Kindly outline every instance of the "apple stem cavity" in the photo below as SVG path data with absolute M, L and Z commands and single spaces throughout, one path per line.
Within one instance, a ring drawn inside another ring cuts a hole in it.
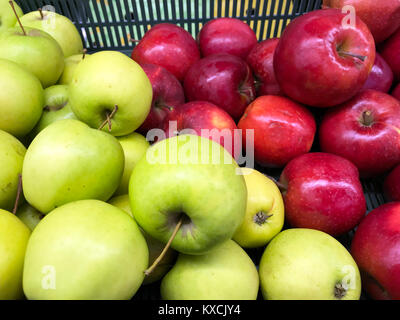
M 271 214 L 269 215 L 262 211 L 259 211 L 254 215 L 253 220 L 255 223 L 261 226 L 262 225 L 267 221 L 267 219 L 273 216 L 273 214 Z
M 344 286 L 340 283 L 337 283 L 335 286 L 334 290 L 334 294 L 337 299 L 341 299 L 346 295 L 347 291 L 347 289 L 343 287 Z
M 19 18 L 14 5 L 13 1 L 9 1 L 9 3 L 13 11 L 20 26 L 22 30 L 24 35 L 26 36 L 27 35 L 25 30 Z
M 372 112 L 368 110 L 362 113 L 362 117 L 361 121 L 362 125 L 366 126 L 367 127 L 371 126 L 373 123 L 373 119 Z
M 13 214 L 15 215 L 17 211 L 20 197 L 22 190 L 22 176 L 20 173 L 18 176 L 18 185 L 16 198 L 13 210 Z
M 107 123 L 108 125 L 108 129 L 110 133 L 112 128 L 112 124 L 111 120 L 115 114 L 118 110 L 118 105 L 115 105 L 115 106 L 111 113 L 107 113 L 106 118 L 106 120 L 102 123 L 98 129 L 98 130 L 102 130 Z
M 362 61 L 363 63 L 366 60 L 367 56 L 363 56 L 361 55 L 355 54 L 348 52 L 342 51 L 338 51 L 338 54 L 342 56 L 349 57 L 357 58 L 358 59 Z

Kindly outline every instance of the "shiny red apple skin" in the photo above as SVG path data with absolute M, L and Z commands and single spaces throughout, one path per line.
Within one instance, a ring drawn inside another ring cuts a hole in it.
M 334 9 L 316 10 L 305 14 L 295 19 L 286 27 L 276 48 L 274 58 L 274 68 L 276 77 L 281 89 L 286 95 L 303 104 L 318 107 L 331 107 L 346 101 L 359 92 L 367 79 L 375 59 L 375 46 L 373 37 L 367 27 L 360 19 L 356 17 L 356 28 L 345 28 L 342 23 L 345 16 L 340 10 Z M 363 61 L 357 58 L 341 55 L 337 52 L 337 47 L 342 47 L 342 51 L 367 57 Z
M 392 69 L 396 83 L 400 81 L 400 27 L 392 36 L 383 43 L 379 50 L 380 53 Z
M 185 103 L 184 91 L 182 85 L 177 78 L 163 67 L 152 64 L 142 64 L 141 66 L 151 82 L 153 91 L 153 98 L 150 112 L 146 119 L 137 131 L 145 134 L 150 130 L 156 128 L 161 128 L 165 117 L 176 107 Z
M 354 163 L 358 168 L 362 177 L 370 177 L 379 175 L 393 168 L 396 164 L 400 163 L 400 102 L 388 94 L 373 90 L 366 90 L 361 92 L 352 99 L 338 107 L 328 111 L 323 118 L 319 130 L 319 139 L 321 150 L 327 152 L 339 155 L 346 158 Z M 366 112 L 371 112 L 371 122 L 368 126 L 362 119 Z
M 397 165 L 389 174 L 385 179 L 384 182 L 384 192 L 388 199 L 392 201 L 400 201 L 400 165 Z
M 269 95 L 267 96 L 260 96 L 249 105 L 238 124 L 238 128 L 242 130 L 243 145 L 246 145 L 246 129 L 254 129 L 254 151 L 255 161 L 263 166 L 270 167 L 282 167 L 292 159 L 300 155 L 308 152 L 312 146 L 316 130 L 316 124 L 313 116 L 310 111 L 303 106 L 285 97 Z
M 283 94 L 276 79 L 273 64 L 273 60 L 275 49 L 279 42 L 279 38 L 271 38 L 263 41 L 255 45 L 248 55 L 246 60 L 248 64 L 252 70 L 255 78 L 259 82 L 256 86 L 258 96 L 265 95 L 283 95 Z
M 208 21 L 202 28 L 199 33 L 197 38 L 202 56 L 205 57 L 213 54 L 224 53 L 231 54 L 239 57 L 245 60 L 251 49 L 257 44 L 257 38 L 255 33 L 247 24 L 240 20 L 235 18 L 227 18 L 219 18 Z
M 190 66 L 200 59 L 200 53 L 196 42 L 191 35 L 191 34 L 182 28 L 176 25 L 167 23 L 163 23 L 153 26 L 138 43 L 133 50 L 131 56 L 138 64 L 149 63 L 162 66 L 165 68 L 181 81 L 182 81 L 186 73 Z
M 350 5 L 354 7 L 357 16 L 367 25 L 374 37 L 376 43 L 379 43 L 386 39 L 400 27 L 400 0 L 347 0 L 323 0 L 323 7 L 327 7 L 341 9 L 346 5 Z
M 372 211 L 362 220 L 355 233 L 351 246 L 351 253 L 357 264 L 360 269 L 363 287 L 367 292 L 371 298 L 378 300 L 400 300 L 400 202 L 391 202 L 380 206 Z
M 400 82 L 394 89 L 391 94 L 394 97 L 399 100 L 400 100 Z
M 367 80 L 364 85 L 362 89 L 371 89 L 387 93 L 391 88 L 393 81 L 393 73 L 390 67 L 386 62 L 380 55 L 381 54 L 376 53 L 375 61 Z
M 349 161 L 341 157 L 330 154 L 317 152 L 302 155 L 290 161 L 281 174 L 280 183 L 287 186 L 287 190 L 283 192 L 285 207 L 285 217 L 292 227 L 316 229 L 327 233 L 336 236 L 346 233 L 355 227 L 366 213 L 366 203 L 357 168 Z
M 226 111 L 236 120 L 240 118 L 248 104 L 254 100 L 255 96 L 255 92 L 254 81 L 251 70 L 245 61 L 238 57 L 227 54 L 214 54 L 201 59 L 190 68 L 184 80 L 184 88 L 187 101 L 208 101 L 218 106 Z

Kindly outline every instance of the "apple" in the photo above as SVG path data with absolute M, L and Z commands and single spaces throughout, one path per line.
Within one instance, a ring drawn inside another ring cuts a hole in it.
M 400 27 L 392 36 L 383 43 L 379 51 L 382 56 L 390 66 L 393 72 L 395 80 L 398 82 L 400 81 Z
M 32 231 L 43 218 L 44 216 L 43 214 L 31 206 L 27 203 L 24 203 L 18 210 L 16 213 L 16 216 Z
M 129 190 L 132 211 L 135 219 L 145 232 L 157 239 L 165 243 L 171 238 L 172 242 L 171 247 L 179 252 L 187 254 L 203 254 L 212 250 L 219 244 L 231 238 L 245 217 L 247 195 L 246 184 L 238 166 L 229 153 L 219 144 L 209 139 L 195 135 L 183 134 L 162 140 L 152 145 L 134 168 L 130 181 Z M 175 230 L 175 237 L 171 237 Z
M 384 59 L 380 55 L 379 53 L 376 53 L 375 61 L 367 80 L 364 84 L 363 89 L 371 89 L 387 93 L 390 89 L 392 85 L 393 81 L 393 73 L 391 69 Z
M 22 67 L 13 62 L 6 60 L 0 58 L 0 88 L 0 112 L 2 115 L 0 118 L 0 129 L 18 137 L 22 137 L 31 131 L 41 116 L 44 104 L 44 96 L 43 89 L 39 80 L 33 75 Z
M 141 67 L 131 59 L 122 53 L 114 51 L 102 51 L 94 54 L 88 59 L 84 59 L 77 67 L 74 73 L 72 82 L 69 87 L 69 93 L 72 110 L 79 119 L 94 128 L 100 128 L 109 118 L 109 125 L 104 125 L 103 130 L 107 131 L 116 136 L 120 136 L 130 134 L 140 126 L 146 118 L 150 110 L 152 98 L 152 89 L 150 81 Z
M 361 284 L 360 273 L 356 263 L 345 247 L 333 237 L 323 232 L 317 230 L 297 228 L 299 229 L 288 229 L 278 234 L 270 243 L 265 250 L 260 261 L 259 272 L 262 295 L 267 300 L 359 300 L 361 293 Z
M 324 10 L 316 10 L 305 14 L 291 21 L 285 29 L 275 50 L 274 59 L 274 68 L 276 77 L 280 87 L 287 96 L 303 104 L 318 107 L 328 107 L 337 105 L 353 97 L 362 87 L 367 79 L 375 59 L 375 44 L 372 35 L 360 18 L 356 17 L 356 26 L 352 28 L 342 22 L 347 16 L 336 9 L 328 9 Z
M 275 182 L 268 178 L 259 171 L 249 168 L 242 168 L 245 181 L 248 193 L 247 196 L 247 205 L 246 214 L 243 223 L 236 231 L 233 238 L 239 245 L 245 248 L 253 248 L 265 246 L 269 241 L 281 231 L 284 223 L 284 205 L 281 193 Z
M 341 157 L 332 154 L 317 152 L 299 156 L 289 162 L 282 172 L 279 182 L 284 186 L 283 196 L 285 207 L 285 216 L 291 227 L 316 229 L 327 233 L 333 236 L 338 236 L 351 230 L 358 224 L 366 212 L 366 203 L 357 168 L 349 161 Z
M 124 155 L 122 147 L 116 138 L 109 134 L 98 130 L 89 128 L 86 124 L 74 119 L 67 119 L 54 122 L 39 133 L 30 145 L 26 153 L 22 170 L 22 177 L 23 189 L 26 200 L 35 208 L 41 212 L 46 214 L 55 208 L 72 201 L 88 199 L 108 200 L 116 190 L 120 182 L 124 166 Z
M 129 184 L 129 180 L 134 167 L 137 163 L 144 155 L 149 146 L 149 142 L 141 134 L 134 132 L 126 136 L 119 137 L 117 138 L 121 145 L 124 153 L 125 161 L 124 169 L 120 184 L 115 193 L 115 195 L 120 195 L 128 193 Z
M 391 95 L 399 100 L 400 100 L 400 82 L 393 90 L 391 94 Z
M 193 38 L 191 34 L 184 29 L 176 25 L 168 23 L 161 23 L 152 27 L 137 44 L 133 50 L 131 55 L 132 59 L 140 64 L 147 63 L 158 65 L 163 67 L 173 74 L 178 80 L 182 81 L 190 66 L 200 59 L 200 53 L 196 42 Z
M 256 267 L 250 258 L 242 248 L 232 240 L 227 240 L 209 253 L 200 256 L 183 254 L 179 255 L 176 263 L 163 279 L 161 283 L 161 295 L 163 300 L 256 300 L 259 288 L 259 280 Z
M 243 146 L 246 139 L 246 129 L 254 129 L 254 155 L 256 162 L 263 166 L 272 167 L 281 167 L 297 156 L 308 152 L 312 146 L 316 130 L 316 124 L 313 116 L 310 111 L 303 106 L 285 97 L 269 95 L 259 97 L 248 106 L 238 124 L 238 128 L 242 130 Z
M 369 213 L 361 222 L 356 231 L 351 244 L 351 252 L 360 269 L 363 283 L 363 287 L 373 299 L 386 300 L 400 300 L 400 278 L 399 259 L 400 237 L 400 202 L 392 202 L 380 206 Z
M 251 70 L 245 61 L 238 57 L 227 54 L 216 54 L 201 59 L 190 68 L 184 80 L 184 90 L 188 101 L 208 101 L 218 106 L 226 111 L 236 120 L 240 118 L 248 104 L 254 100 L 255 96 L 255 91 L 254 82 Z
M 144 271 L 148 263 L 148 249 L 144 238 L 134 220 L 121 210 L 111 205 L 98 200 L 82 200 L 60 206 L 44 217 L 34 230 L 29 240 L 26 252 L 23 274 L 23 287 L 25 295 L 31 300 L 112 300 L 131 299 L 142 283 L 144 278 Z
M 380 43 L 391 35 L 396 29 L 400 27 L 400 0 L 387 1 L 365 0 L 323 0 L 323 7 L 334 8 L 341 9 L 346 6 L 351 6 L 355 9 L 355 14 L 367 25 L 374 37 L 376 43 Z
M 320 145 L 322 151 L 339 155 L 346 158 L 354 163 L 358 168 L 362 177 L 372 177 L 383 173 L 391 169 L 400 162 L 400 101 L 385 93 L 372 90 L 365 90 L 347 102 L 325 114 L 320 125 L 319 134 Z
M 23 26 L 34 28 L 44 31 L 51 35 L 58 43 L 62 49 L 64 56 L 67 57 L 82 53 L 83 49 L 83 45 L 81 37 L 78 31 L 72 21 L 66 17 L 55 12 L 45 11 L 34 11 L 26 14 L 21 17 L 20 20 Z
M 386 177 L 384 181 L 384 192 L 388 199 L 394 201 L 400 201 L 400 165 L 397 165 Z
M 68 85 L 72 82 L 73 76 L 74 73 L 77 67 L 82 60 L 90 58 L 90 55 L 86 53 L 82 53 L 84 54 L 79 54 L 70 56 L 66 58 L 65 58 L 64 62 L 65 66 L 63 72 L 60 77 L 58 81 L 58 84 L 63 85 Z
M 255 45 L 248 55 L 246 61 L 252 70 L 256 81 L 256 88 L 258 96 L 265 95 L 283 95 L 283 93 L 279 86 L 278 82 L 277 82 L 273 65 L 273 59 L 276 47 L 279 42 L 279 38 L 271 38 L 263 41 Z
M 25 27 L 23 31 L 18 27 L 14 27 L 5 30 L 0 33 L 0 58 L 14 61 L 34 74 L 40 80 L 43 87 L 45 88 L 55 84 L 61 75 L 64 67 L 64 56 L 61 48 L 54 38 L 47 33 L 37 29 Z
M 213 54 L 224 53 L 231 54 L 239 57 L 245 59 L 254 46 L 257 44 L 257 38 L 255 32 L 244 22 L 239 19 L 233 18 L 226 17 L 222 18 L 218 18 L 208 21 L 201 29 L 198 35 L 198 42 L 202 56 L 205 57 Z
M 182 85 L 177 78 L 163 67 L 152 64 L 143 63 L 141 66 L 151 82 L 153 91 L 153 98 L 150 112 L 143 124 L 142 124 L 138 130 L 144 134 L 150 130 L 156 128 L 161 128 L 163 121 L 170 111 L 181 104 L 185 103 L 185 97 Z
M 10 5 L 9 0 L 0 0 L 0 32 L 3 30 L 14 26 L 17 21 L 15 14 L 11 6 Z M 19 17 L 23 16 L 23 12 L 21 9 L 15 1 L 13 1 L 13 5 L 15 9 L 18 16 Z

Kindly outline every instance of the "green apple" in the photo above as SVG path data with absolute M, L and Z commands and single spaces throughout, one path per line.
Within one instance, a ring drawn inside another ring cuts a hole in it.
M 28 299 L 53 300 L 108 300 L 129 299 L 136 293 L 144 278 L 144 271 L 148 264 L 148 249 L 145 241 L 135 221 L 120 209 L 98 200 L 80 200 L 62 206 L 54 210 L 43 218 L 33 231 L 27 247 L 23 275 L 23 286 L 24 292 Z
M 94 128 L 98 128 L 109 118 L 111 118 L 111 134 L 118 136 L 126 135 L 131 133 L 139 127 L 145 120 L 150 110 L 152 99 L 152 87 L 149 79 L 141 67 L 134 61 L 122 53 L 111 51 L 102 51 L 91 55 L 90 59 L 84 59 L 77 67 L 74 73 L 72 81 L 70 85 L 70 100 L 72 104 L 72 110 L 81 121 L 85 122 Z M 105 124 L 103 130 L 109 132 L 109 126 Z
M 124 157 L 122 148 L 117 139 L 109 134 L 89 127 L 80 121 L 72 119 L 58 120 L 47 127 L 38 134 L 29 147 L 25 156 L 22 172 L 23 189 L 26 200 L 39 211 L 46 214 L 58 206 L 77 200 L 89 199 L 108 200 L 115 191 L 119 184 L 122 176 L 124 164 Z
M 67 57 L 77 54 L 82 53 L 83 49 L 83 44 L 79 33 L 72 21 L 66 17 L 55 12 L 45 11 L 40 12 L 38 11 L 34 11 L 26 14 L 21 17 L 20 20 L 23 26 L 34 28 L 44 31 L 51 35 L 58 43 L 62 49 L 64 56 Z
M 22 171 L 23 162 L 26 151 L 26 149 L 20 141 L 5 131 L 0 130 L 0 167 L 2 168 L 0 171 L 0 208 L 10 211 L 13 209 L 17 194 L 19 180 L 19 176 Z
M 15 14 L 11 6 L 10 5 L 9 0 L 0 0 L 0 32 L 7 28 L 14 27 L 17 21 Z M 22 17 L 23 13 L 20 7 L 13 0 L 14 6 L 14 7 L 18 16 L 18 17 Z
M 256 300 L 259 288 L 259 279 L 256 267 L 250 258 L 242 248 L 232 240 L 228 240 L 207 254 L 198 256 L 192 255 L 180 254 L 175 265 L 167 274 L 163 279 L 161 283 L 161 295 L 163 299 L 168 300 Z
M 0 58 L 0 111 L 1 115 L 0 120 L 0 130 L 4 130 L 17 137 L 21 137 L 29 133 L 41 117 L 44 104 L 44 93 L 40 81 L 32 74 L 20 66 L 13 62 L 6 60 Z
M 23 268 L 26 248 L 30 234 L 30 230 L 16 217 L 10 212 L 0 209 L 0 300 L 21 299 L 23 298 L 22 284 Z
M 17 210 L 16 215 L 28 228 L 32 231 L 42 219 L 44 216 L 43 214 L 31 206 L 27 203 L 25 203 Z
M 298 229 L 287 229 L 276 236 L 267 247 L 263 254 L 260 262 L 259 271 L 262 292 L 264 299 L 273 300 L 359 300 L 361 291 L 361 283 L 359 270 L 354 260 L 345 247 L 333 237 L 315 229 Z
M 143 282 L 144 285 L 153 283 L 161 279 L 168 271 L 172 266 L 175 260 L 176 256 L 176 251 L 169 248 L 166 253 L 157 266 L 150 274 L 146 276 Z M 142 233 L 145 238 L 149 251 L 149 265 L 152 265 L 155 260 L 159 257 L 165 246 L 165 244 L 155 239 L 146 233 L 141 229 Z M 132 217 L 133 217 L 130 206 L 130 201 L 128 195 L 120 195 L 113 198 L 109 200 L 109 203 L 123 210 L 127 213 Z
M 121 145 L 124 151 L 125 159 L 125 166 L 123 175 L 121 181 L 121 183 L 115 194 L 116 195 L 128 194 L 129 182 L 133 169 L 136 164 L 146 152 L 149 146 L 149 142 L 147 141 L 145 137 L 138 133 L 134 132 L 126 136 L 119 137 L 117 138 Z
M 61 48 L 56 41 L 50 35 L 43 31 L 36 29 L 24 27 L 26 36 L 19 27 L 15 27 L 4 30 L 0 34 L 0 58 L 13 61 L 24 67 L 35 75 L 41 82 L 44 88 L 54 85 L 60 77 L 64 67 L 64 56 Z
M 63 72 L 58 81 L 58 85 L 59 84 L 69 85 L 72 81 L 73 75 L 77 67 L 82 60 L 90 58 L 90 54 L 76 54 L 78 55 L 73 55 L 64 59 L 64 68 Z
M 174 230 L 179 227 L 178 231 L 170 246 L 180 252 L 190 254 L 203 254 L 211 250 L 219 244 L 231 238 L 245 217 L 247 193 L 244 177 L 238 173 L 238 166 L 227 151 L 219 144 L 202 137 L 184 134 L 159 141 L 151 146 L 135 167 L 130 180 L 129 193 L 133 215 L 138 224 L 149 234 L 162 242 L 167 243 Z
M 273 181 L 258 171 L 250 168 L 243 168 L 242 170 L 246 183 L 248 193 L 246 215 L 242 224 L 234 234 L 233 239 L 241 246 L 245 248 L 252 248 L 265 246 L 271 239 L 281 231 L 284 223 L 284 204 L 280 190 Z

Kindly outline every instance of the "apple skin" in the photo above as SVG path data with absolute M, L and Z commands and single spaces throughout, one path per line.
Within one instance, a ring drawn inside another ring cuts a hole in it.
M 400 162 L 400 102 L 388 94 L 372 90 L 365 90 L 344 104 L 327 112 L 324 116 L 319 129 L 319 140 L 322 151 L 339 155 L 346 158 L 352 162 L 357 166 L 362 177 L 370 177 L 379 175 L 391 169 Z M 369 120 L 363 120 L 364 115 L 368 114 L 369 111 L 371 114 Z
M 293 20 L 285 29 L 275 50 L 274 59 L 274 68 L 276 77 L 281 89 L 286 95 L 303 104 L 318 107 L 330 107 L 341 103 L 353 97 L 362 87 L 367 79 L 375 59 L 375 42 L 367 26 L 356 16 L 356 28 L 348 28 L 341 23 L 345 16 L 340 10 L 334 9 L 325 10 L 316 10 L 305 14 Z M 346 52 L 367 57 L 362 61 L 357 58 L 341 55 L 338 51 L 339 46 Z
M 263 297 L 267 300 L 359 300 L 361 293 L 361 282 L 360 273 L 356 263 L 345 247 L 339 241 L 325 233 L 317 230 L 297 228 L 285 230 L 277 235 L 269 244 L 263 254 L 260 262 L 259 273 Z M 340 297 L 340 287 L 344 296 Z M 348 285 L 347 289 L 342 285 Z
M 384 185 L 383 186 L 385 195 L 387 196 L 389 200 L 394 201 L 400 201 L 400 165 L 397 165 L 386 177 L 384 181 Z
M 0 86 L 2 89 L 0 92 L 0 112 L 2 115 L 0 118 L 0 130 L 3 130 L 17 137 L 22 137 L 29 133 L 37 123 L 41 116 L 44 104 L 44 96 L 43 89 L 39 80 L 32 74 L 22 67 L 11 61 L 5 60 L 0 58 Z
M 20 207 L 19 207 L 16 213 L 16 215 L 32 232 L 34 229 L 44 216 L 43 214 L 31 206 L 27 203 L 25 203 Z
M 338 236 L 351 230 L 358 224 L 366 212 L 366 203 L 357 168 L 349 161 L 344 158 L 332 154 L 316 152 L 302 155 L 290 161 L 283 171 L 279 181 L 287 187 L 283 194 L 285 206 L 285 216 L 290 225 L 296 228 L 307 228 L 319 230 L 334 236 Z
M 393 90 L 391 94 L 394 97 L 399 100 L 400 100 L 400 82 Z
M 163 300 L 256 300 L 259 288 L 259 280 L 256 267 L 250 258 L 242 248 L 232 240 L 228 240 L 207 254 L 198 256 L 180 254 L 175 265 L 167 274 L 163 279 L 161 283 L 161 295 Z
M 236 120 L 240 118 L 248 104 L 254 100 L 255 94 L 254 80 L 250 68 L 245 61 L 235 56 L 227 54 L 216 54 L 201 59 L 190 68 L 184 80 L 184 88 L 186 97 L 188 101 L 208 101 L 218 106 L 227 112 Z
M 152 98 L 152 89 L 150 81 L 141 67 L 131 59 L 122 53 L 114 51 L 102 51 L 91 55 L 90 59 L 84 59 L 77 67 L 74 73 L 72 82 L 69 87 L 69 93 L 72 109 L 78 119 L 86 123 L 93 128 L 99 128 L 107 118 L 107 113 L 110 114 L 118 105 L 118 110 L 111 119 L 112 127 L 110 132 L 107 124 L 103 127 L 103 131 L 109 132 L 113 135 L 118 136 L 126 135 L 131 133 L 139 127 L 145 120 L 150 110 Z
M 30 230 L 13 214 L 7 211 L 0 209 L 0 292 L 0 300 L 23 299 L 22 281 L 24 260 L 26 248 L 30 234 Z
M 245 180 L 248 193 L 246 215 L 242 224 L 236 231 L 233 238 L 241 247 L 248 248 L 255 248 L 264 246 L 276 235 L 281 231 L 284 223 L 284 205 L 281 193 L 275 182 L 268 178 L 259 171 L 249 168 L 242 168 L 243 174 Z
M 238 124 L 238 128 L 242 130 L 243 145 L 245 145 L 246 137 L 246 129 L 254 129 L 254 154 L 256 162 L 263 166 L 272 167 L 281 167 L 297 156 L 308 152 L 312 146 L 316 130 L 316 124 L 313 116 L 310 111 L 303 106 L 285 97 L 269 95 L 270 96 L 260 96 L 248 106 Z
M 31 300 L 112 300 L 131 299 L 142 283 L 144 278 L 144 271 L 148 265 L 148 249 L 144 238 L 134 220 L 123 211 L 111 205 L 98 200 L 81 200 L 58 207 L 49 214 L 36 226 L 29 240 L 26 252 L 23 276 L 23 287 L 25 295 Z M 54 289 L 44 287 L 45 276 L 51 276 L 50 268 L 54 268 Z
M 171 244 L 172 248 L 182 253 L 191 254 L 203 254 L 212 250 L 219 244 L 231 238 L 244 219 L 246 209 L 247 191 L 243 176 L 238 173 L 239 167 L 228 152 L 219 144 L 208 139 L 195 135 L 184 134 L 159 141 L 151 146 L 135 167 L 130 180 L 129 193 L 132 211 L 135 219 L 145 232 L 166 244 L 181 218 L 182 224 Z
M 245 59 L 254 46 L 257 44 L 257 38 L 255 33 L 246 23 L 239 19 L 226 17 L 224 18 L 218 18 L 208 21 L 201 29 L 198 35 L 198 42 L 202 56 L 205 57 L 214 54 L 225 53 L 237 56 L 243 59 Z
M 134 48 L 131 55 L 132 59 L 140 64 L 147 63 L 158 65 L 163 67 L 173 74 L 178 80 L 182 81 L 190 66 L 200 59 L 200 53 L 196 42 L 193 38 L 191 34 L 184 29 L 176 25 L 168 23 L 160 23 L 151 28 Z
M 0 0 L 0 32 L 6 29 L 14 26 L 17 21 L 17 20 L 11 6 L 10 5 L 9 0 Z M 20 17 L 24 14 L 22 10 L 14 0 L 13 2 L 14 6 L 17 13 L 18 17 Z
M 163 121 L 170 111 L 180 105 L 185 103 L 185 97 L 182 85 L 177 78 L 163 67 L 151 64 L 142 64 L 141 66 L 151 82 L 153 91 L 153 98 L 150 112 L 143 124 L 139 127 L 138 131 L 144 134 L 154 128 L 161 128 Z
M 82 60 L 90 58 L 90 55 L 86 53 L 87 54 L 79 54 L 70 56 L 66 58 L 65 57 L 64 64 L 65 64 L 63 72 L 60 77 L 57 83 L 57 84 L 64 85 L 68 85 L 72 82 L 73 76 L 74 73 L 77 67 Z
M 23 189 L 26 200 L 35 208 L 45 214 L 57 207 L 69 202 L 86 199 L 96 199 L 105 201 L 109 199 L 118 187 L 122 176 L 124 165 L 124 155 L 122 147 L 116 138 L 111 135 L 96 129 L 92 129 L 78 120 L 68 119 L 57 121 L 47 127 L 37 135 L 30 145 L 25 156 L 22 172 Z
M 246 61 L 252 70 L 255 78 L 258 83 L 256 86 L 258 96 L 265 95 L 283 95 L 283 93 L 279 86 L 278 82 L 277 82 L 273 65 L 273 59 L 276 47 L 279 42 L 279 38 L 271 38 L 263 41 L 255 45 L 248 55 Z
M 363 282 L 363 287 L 373 299 L 384 300 L 400 300 L 400 276 L 399 259 L 400 237 L 400 202 L 392 202 L 380 206 L 369 213 L 361 222 L 356 231 L 351 244 L 351 253 L 358 265 L 360 269 Z
M 383 43 L 379 51 L 382 56 L 392 69 L 394 76 L 395 81 L 398 82 L 400 81 L 400 53 L 399 55 L 400 49 L 400 27 L 392 36 Z
M 364 84 L 363 89 L 371 89 L 387 93 L 391 88 L 393 81 L 393 73 L 390 67 L 385 60 L 381 57 L 379 53 L 376 53 L 375 61 L 367 80 Z

